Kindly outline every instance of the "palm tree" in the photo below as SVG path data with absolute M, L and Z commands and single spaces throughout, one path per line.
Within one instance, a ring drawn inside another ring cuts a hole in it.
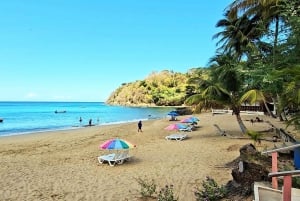
M 281 111 L 284 113 L 285 110 L 292 110 L 291 118 L 289 120 L 287 125 L 295 125 L 299 130 L 300 120 L 300 64 L 297 64 L 279 71 L 274 72 L 274 78 L 277 79 L 282 79 L 283 81 L 283 86 L 285 90 L 282 93 L 279 99 L 281 104 Z
M 239 60 L 241 60 L 242 56 L 248 54 L 251 49 L 255 49 L 254 41 L 258 38 L 258 31 L 254 28 L 253 21 L 249 20 L 247 16 L 238 17 L 236 12 L 234 16 L 229 10 L 224 14 L 225 18 L 218 21 L 216 27 L 224 28 L 224 30 L 214 35 L 212 39 L 216 39 L 220 38 L 216 45 L 218 46 L 221 45 L 218 51 L 222 51 L 225 54 L 230 54 L 235 57 Z
M 234 61 L 230 55 L 220 55 L 211 59 L 212 65 L 210 69 L 211 74 L 208 80 L 203 80 L 199 83 L 200 93 L 191 96 L 184 102 L 188 105 L 199 104 L 205 107 L 213 105 L 220 105 L 230 107 L 233 111 L 233 113 L 236 117 L 238 123 L 241 129 L 242 133 L 247 133 L 248 131 L 241 118 L 240 113 L 240 107 L 241 105 L 239 100 L 240 94 L 241 78 L 238 64 L 234 62 Z
M 243 16 L 247 16 L 252 18 L 251 19 L 257 22 L 257 24 L 261 24 L 261 22 L 265 25 L 266 31 L 272 27 L 274 21 L 275 25 L 273 35 L 274 36 L 273 45 L 273 65 L 276 65 L 277 60 L 276 62 L 277 49 L 279 34 L 279 28 L 280 22 L 284 23 L 284 18 L 281 14 L 283 10 L 282 9 L 285 2 L 284 0 L 236 0 L 231 4 L 229 5 L 230 11 L 229 15 L 234 15 L 239 12 L 243 12 Z
M 261 90 L 254 89 L 247 91 L 240 99 L 240 103 L 248 101 L 251 104 L 253 104 L 257 102 L 262 102 L 264 105 L 269 115 L 273 117 L 276 117 L 270 110 L 267 104 L 266 99 L 264 94 Z
M 208 86 L 207 88 L 203 89 L 202 93 L 193 95 L 188 98 L 185 102 L 186 105 L 200 104 L 204 107 L 208 107 L 214 105 L 221 105 L 231 107 L 243 134 L 247 133 L 248 131 L 241 118 L 240 113 L 240 103 L 238 100 L 236 95 L 229 92 L 219 84 L 214 84 L 211 82 L 212 85 Z
M 218 38 L 217 46 L 221 47 L 216 52 L 221 53 L 211 59 L 210 74 L 209 79 L 203 80 L 198 80 L 198 93 L 191 96 L 186 100 L 186 104 L 199 104 L 203 107 L 208 107 L 213 104 L 220 104 L 231 107 L 243 133 L 248 132 L 240 116 L 240 107 L 242 102 L 246 100 L 251 102 L 256 101 L 261 101 L 267 110 L 269 109 L 266 105 L 265 95 L 270 94 L 271 98 L 279 100 L 286 105 L 290 104 L 300 110 L 298 102 L 290 98 L 291 94 L 296 91 L 300 94 L 297 80 L 288 79 L 282 74 L 283 78 L 276 80 L 269 75 L 274 71 L 280 69 L 284 69 L 291 65 L 282 58 L 293 58 L 293 65 L 299 64 L 299 55 L 295 47 L 300 47 L 300 28 L 298 24 L 299 19 L 295 19 L 286 21 L 288 14 L 283 14 L 287 1 L 283 0 L 236 0 L 227 8 L 229 8 L 225 14 L 225 18 L 219 21 L 216 26 L 224 29 L 220 32 L 214 35 L 213 38 Z M 285 38 L 279 36 L 279 27 L 280 23 L 285 27 L 289 24 L 291 29 L 296 29 L 299 31 L 291 35 L 287 30 Z M 274 32 L 270 35 L 274 38 L 272 46 L 266 39 L 272 31 L 270 31 L 275 26 Z M 299 124 L 299 112 L 297 116 L 293 116 L 290 120 Z M 291 4 L 294 12 L 296 7 L 300 5 L 294 0 L 290 0 L 295 4 Z M 291 90 L 284 91 L 283 88 L 276 87 L 283 84 Z M 287 40 L 294 39 L 295 43 L 285 44 Z M 299 16 L 297 12 L 291 16 Z M 285 43 L 278 41 L 283 38 Z M 291 53 L 296 56 L 291 57 Z M 287 59 L 290 63 L 292 59 Z M 251 85 L 245 83 L 248 81 Z M 271 111 L 267 111 L 272 115 Z M 242 96 L 245 91 L 247 92 Z

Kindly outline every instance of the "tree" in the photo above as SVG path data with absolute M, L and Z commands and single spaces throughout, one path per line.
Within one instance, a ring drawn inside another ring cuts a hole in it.
M 250 49 L 252 49 L 255 47 L 253 42 L 257 37 L 258 33 L 254 28 L 253 22 L 245 15 L 241 17 L 238 17 L 237 13 L 234 14 L 228 10 L 225 14 L 225 18 L 218 21 L 215 27 L 224 28 L 224 30 L 214 35 L 212 39 L 216 39 L 220 38 L 218 42 L 217 41 L 217 46 L 221 45 L 218 51 L 222 52 L 225 54 L 230 54 L 235 57 L 239 60 L 241 60 L 242 56 L 248 54 Z
M 257 102 L 262 102 L 264 105 L 269 115 L 273 116 L 272 113 L 267 105 L 267 104 L 264 93 L 262 91 L 255 89 L 253 89 L 248 91 L 240 98 L 240 102 L 242 102 L 240 103 L 248 101 L 251 104 L 253 104 Z
M 285 21 L 283 16 L 281 15 L 282 11 L 282 5 L 283 5 L 285 1 L 283 0 L 236 0 L 229 6 L 230 10 L 230 11 L 229 15 L 236 15 L 236 13 L 242 13 L 242 17 L 243 16 L 251 17 L 252 21 L 256 21 L 256 24 L 260 24 L 262 23 L 265 27 L 265 31 L 271 30 L 269 29 L 272 28 L 273 22 L 275 23 L 274 30 L 273 32 L 269 32 L 273 35 L 273 46 L 272 50 L 273 54 L 273 63 L 274 67 L 277 63 L 277 60 L 276 60 L 278 52 L 277 53 L 277 49 L 279 34 L 279 28 L 280 22 L 284 24 Z M 268 35 L 268 32 L 264 33 Z
M 184 102 L 187 104 L 197 104 L 207 107 L 213 105 L 221 105 L 224 107 L 230 107 L 233 111 L 233 113 L 236 117 L 238 123 L 241 129 L 242 133 L 247 133 L 248 131 L 240 115 L 240 107 L 241 105 L 239 99 L 241 91 L 241 76 L 238 63 L 236 63 L 229 54 L 227 55 L 220 55 L 213 58 L 211 60 L 210 76 L 208 80 L 201 80 L 198 84 L 201 92 L 190 97 Z
M 273 77 L 274 75 L 274 79 L 282 79 L 283 82 L 284 92 L 281 94 L 279 103 L 280 102 L 281 103 L 280 107 L 283 114 L 287 113 L 291 115 L 290 119 L 288 120 L 287 125 L 293 125 L 297 128 L 299 129 L 300 123 L 300 64 L 298 64 L 282 70 L 274 72 Z

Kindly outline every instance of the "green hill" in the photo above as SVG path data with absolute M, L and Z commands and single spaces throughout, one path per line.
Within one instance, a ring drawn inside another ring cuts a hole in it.
M 118 105 L 143 106 L 179 106 L 183 104 L 186 97 L 186 89 L 188 77 L 188 73 L 184 74 L 166 70 L 159 72 L 152 72 L 148 77 L 143 80 L 138 80 L 134 82 L 128 83 L 124 83 L 113 92 L 110 96 L 106 102 L 107 104 Z

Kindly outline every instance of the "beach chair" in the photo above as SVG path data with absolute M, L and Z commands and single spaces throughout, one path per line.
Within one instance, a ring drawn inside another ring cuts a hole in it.
M 187 138 L 187 135 L 185 134 L 172 134 L 170 135 L 165 137 L 166 140 L 172 140 L 181 141 Z
M 226 136 L 226 131 L 221 129 L 217 124 L 214 124 L 214 126 L 217 130 L 218 134 L 222 136 Z
M 128 150 L 125 151 L 120 153 L 114 153 L 106 155 L 99 156 L 98 159 L 99 163 L 104 164 L 102 163 L 106 162 L 111 166 L 115 166 L 117 164 L 122 164 L 125 162 L 123 161 L 128 161 L 129 160 L 131 156 L 129 154 Z
M 194 126 L 187 126 L 186 128 L 182 128 L 178 130 L 181 131 L 186 132 L 190 132 L 196 129 L 195 128 Z
M 118 158 L 118 154 L 114 153 L 110 153 L 112 154 L 103 155 L 98 157 L 98 159 L 99 163 L 104 164 L 102 163 L 107 162 L 111 165 L 110 161 L 114 161 L 117 156 Z
M 211 112 L 212 110 L 212 115 L 217 114 L 226 114 L 230 113 L 230 110 L 226 109 L 213 109 L 212 107 Z
M 127 161 L 132 157 L 129 155 L 129 151 L 128 150 L 124 150 L 126 151 L 121 152 L 116 159 L 116 163 L 118 164 L 122 164 L 126 161 Z

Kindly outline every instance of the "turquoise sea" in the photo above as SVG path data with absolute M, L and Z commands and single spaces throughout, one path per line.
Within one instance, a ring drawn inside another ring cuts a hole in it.
M 93 125 L 101 125 L 122 123 L 129 122 L 136 122 L 140 120 L 144 121 L 150 119 L 163 118 L 167 116 L 167 113 L 174 109 L 169 107 L 134 107 L 112 106 L 106 104 L 102 102 L 0 102 L 0 119 L 4 119 L 0 126 L 0 136 L 16 135 L 56 130 L 75 129 L 89 124 L 89 120 L 91 120 Z M 58 114 L 54 112 L 58 110 Z M 80 122 L 80 118 L 83 120 Z

